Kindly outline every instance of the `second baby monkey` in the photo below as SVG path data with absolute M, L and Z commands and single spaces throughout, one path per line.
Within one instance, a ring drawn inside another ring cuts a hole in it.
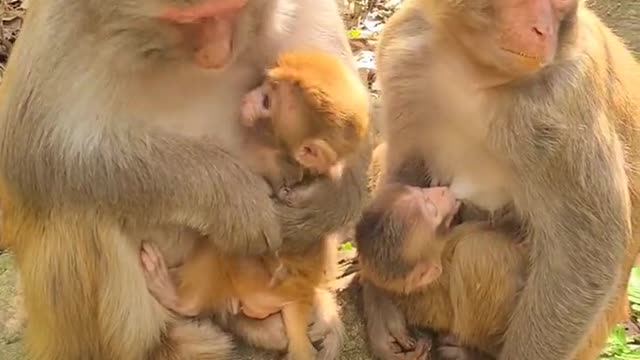
M 312 191 L 313 184 L 291 187 L 302 180 L 304 170 L 313 175 L 340 176 L 340 163 L 360 146 L 368 131 L 368 94 L 358 78 L 339 58 L 326 53 L 311 51 L 290 51 L 279 56 L 275 66 L 267 71 L 265 83 L 247 94 L 241 110 L 246 142 L 242 155 L 253 169 L 269 181 L 278 197 L 292 206 L 302 206 L 307 191 Z M 314 358 L 315 350 L 307 337 L 307 325 L 315 307 L 336 307 L 335 300 L 328 301 L 328 284 L 335 276 L 337 246 L 335 239 L 327 238 L 298 253 L 258 256 L 223 256 L 210 244 L 202 242 L 176 274 L 176 280 L 170 277 L 159 251 L 150 244 L 145 244 L 141 254 L 149 289 L 161 304 L 179 314 L 186 316 L 196 316 L 204 313 L 226 310 L 256 318 L 263 318 L 282 310 L 289 342 L 288 353 L 290 359 L 310 360 Z
M 488 222 L 472 221 L 449 227 L 460 205 L 447 187 L 420 188 L 399 184 L 390 184 L 383 187 L 362 216 L 362 221 L 357 225 L 355 238 L 361 267 L 361 278 L 390 293 L 409 324 L 429 328 L 448 335 L 447 344 L 437 347 L 439 352 L 448 352 L 447 358 L 461 358 L 450 354 L 453 350 L 458 354 L 480 350 L 469 358 L 485 359 L 484 355 L 496 356 L 498 352 L 525 276 L 525 251 L 513 233 L 491 227 Z
M 270 182 L 279 198 L 295 207 L 303 197 L 301 192 L 310 191 L 309 187 L 289 188 L 302 179 L 304 170 L 316 175 L 340 176 L 340 162 L 358 148 L 368 132 L 369 116 L 368 94 L 357 75 L 336 56 L 318 51 L 288 51 L 279 56 L 274 67 L 267 71 L 264 83 L 245 96 L 241 111 L 242 124 L 246 127 L 245 157 L 253 168 Z

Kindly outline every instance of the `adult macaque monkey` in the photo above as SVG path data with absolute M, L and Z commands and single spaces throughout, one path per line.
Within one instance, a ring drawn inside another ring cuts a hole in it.
M 537 360 L 596 359 L 612 327 L 626 315 L 626 288 L 629 272 L 640 245 L 636 231 L 640 231 L 639 195 L 640 109 L 640 67 L 623 44 L 581 1 L 572 0 L 407 0 L 386 26 L 379 47 L 378 62 L 388 146 L 386 182 L 414 182 L 403 164 L 421 156 L 439 185 L 450 185 L 456 196 L 491 212 L 512 205 L 526 230 L 526 243 L 530 248 L 528 277 L 505 336 L 499 360 Z M 405 358 L 406 354 L 393 353 L 391 341 L 400 323 L 383 294 L 368 286 L 364 296 L 369 312 L 368 328 L 381 330 L 369 337 L 375 349 L 389 358 Z
M 258 254 L 279 245 L 281 237 L 301 247 L 339 229 L 358 215 L 364 198 L 368 157 L 366 150 L 347 165 L 341 180 L 323 182 L 306 209 L 294 209 L 270 202 L 268 185 L 234 158 L 239 142 L 239 112 L 243 95 L 260 83 L 265 69 L 281 51 L 304 47 L 334 53 L 351 64 L 350 53 L 334 0 L 88 0 L 70 3 L 62 0 L 33 2 L 8 65 L 0 97 L 0 188 L 5 214 L 3 235 L 10 237 L 24 286 L 25 301 L 30 320 L 26 330 L 25 345 L 29 359 L 65 360 L 80 359 L 227 359 L 232 346 L 227 335 L 208 323 L 176 322 L 147 292 L 138 256 L 141 240 L 151 241 L 161 249 L 169 266 L 179 265 L 197 241 L 210 241 L 217 249 L 238 254 Z M 272 317 L 264 321 L 242 319 L 224 324 L 261 346 L 286 347 L 286 338 L 280 317 Z

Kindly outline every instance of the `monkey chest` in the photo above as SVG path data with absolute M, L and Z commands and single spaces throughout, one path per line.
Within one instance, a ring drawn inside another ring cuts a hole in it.
M 448 185 L 458 198 L 468 201 L 480 207 L 490 211 L 498 210 L 508 203 L 511 199 L 509 187 L 511 183 L 509 170 L 499 154 L 494 153 L 488 145 L 488 136 L 487 131 L 467 129 L 458 121 L 453 120 L 447 123 L 433 125 L 426 135 L 427 139 L 423 145 L 424 155 L 429 164 L 431 173 L 436 182 L 441 185 Z

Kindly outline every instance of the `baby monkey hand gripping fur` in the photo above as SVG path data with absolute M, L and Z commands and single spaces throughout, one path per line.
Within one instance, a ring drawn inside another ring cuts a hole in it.
M 260 174 L 269 179 L 281 199 L 296 206 L 302 206 L 313 184 L 284 193 L 280 189 L 281 179 L 290 177 L 289 170 L 299 170 L 300 174 L 291 184 L 302 179 L 301 167 L 319 175 L 339 176 L 339 162 L 356 151 L 368 131 L 368 96 L 357 77 L 335 56 L 323 52 L 293 51 L 279 55 L 275 68 L 268 70 L 266 82 L 246 96 L 243 104 L 242 115 L 243 124 L 248 128 L 246 154 L 251 165 Z M 182 315 L 191 316 L 228 309 L 256 318 L 265 318 L 275 312 L 282 311 L 289 340 L 288 352 L 291 359 L 313 359 L 314 350 L 308 339 L 306 329 L 313 307 L 328 307 L 320 312 L 332 316 L 336 311 L 335 301 L 319 301 L 317 297 L 328 297 L 327 284 L 335 276 L 336 245 L 332 239 L 325 239 L 299 254 L 280 254 L 257 257 L 220 255 L 210 244 L 202 243 L 178 274 L 178 287 L 174 286 L 170 280 L 161 256 L 150 244 L 146 244 L 142 254 L 150 290 L 163 305 Z M 261 119 L 268 120 L 270 126 L 266 129 L 258 129 L 255 122 Z M 337 348 L 320 355 L 324 359 L 329 359 L 339 353 Z M 298 165 L 293 166 L 289 161 L 296 161 Z
M 290 188 L 303 179 L 304 171 L 310 172 L 313 176 L 324 175 L 334 178 L 341 176 L 343 161 L 360 147 L 368 132 L 369 118 L 368 94 L 356 74 L 334 55 L 316 51 L 290 51 L 280 54 L 274 67 L 267 71 L 265 82 L 245 96 L 241 112 L 242 123 L 246 128 L 246 158 L 253 168 L 271 183 L 277 196 L 291 206 L 303 206 L 314 184 Z
M 390 184 L 381 190 L 364 213 L 355 235 L 361 267 L 361 278 L 390 293 L 408 323 L 448 334 L 447 338 L 456 340 L 438 347 L 439 359 L 484 359 L 483 353 L 497 356 L 501 340 L 516 302 L 517 291 L 524 278 L 525 254 L 514 239 L 501 232 L 491 230 L 487 222 L 470 222 L 450 228 L 451 221 L 460 206 L 448 188 L 420 188 L 398 184 Z M 369 334 L 374 337 L 384 334 Z

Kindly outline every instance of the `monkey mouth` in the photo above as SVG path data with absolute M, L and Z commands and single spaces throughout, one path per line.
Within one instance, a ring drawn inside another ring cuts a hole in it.
M 529 54 L 524 52 L 516 51 L 505 47 L 501 47 L 502 50 L 509 53 L 517 56 L 521 58 L 526 61 L 526 62 L 541 67 L 544 63 L 542 57 L 534 55 Z

